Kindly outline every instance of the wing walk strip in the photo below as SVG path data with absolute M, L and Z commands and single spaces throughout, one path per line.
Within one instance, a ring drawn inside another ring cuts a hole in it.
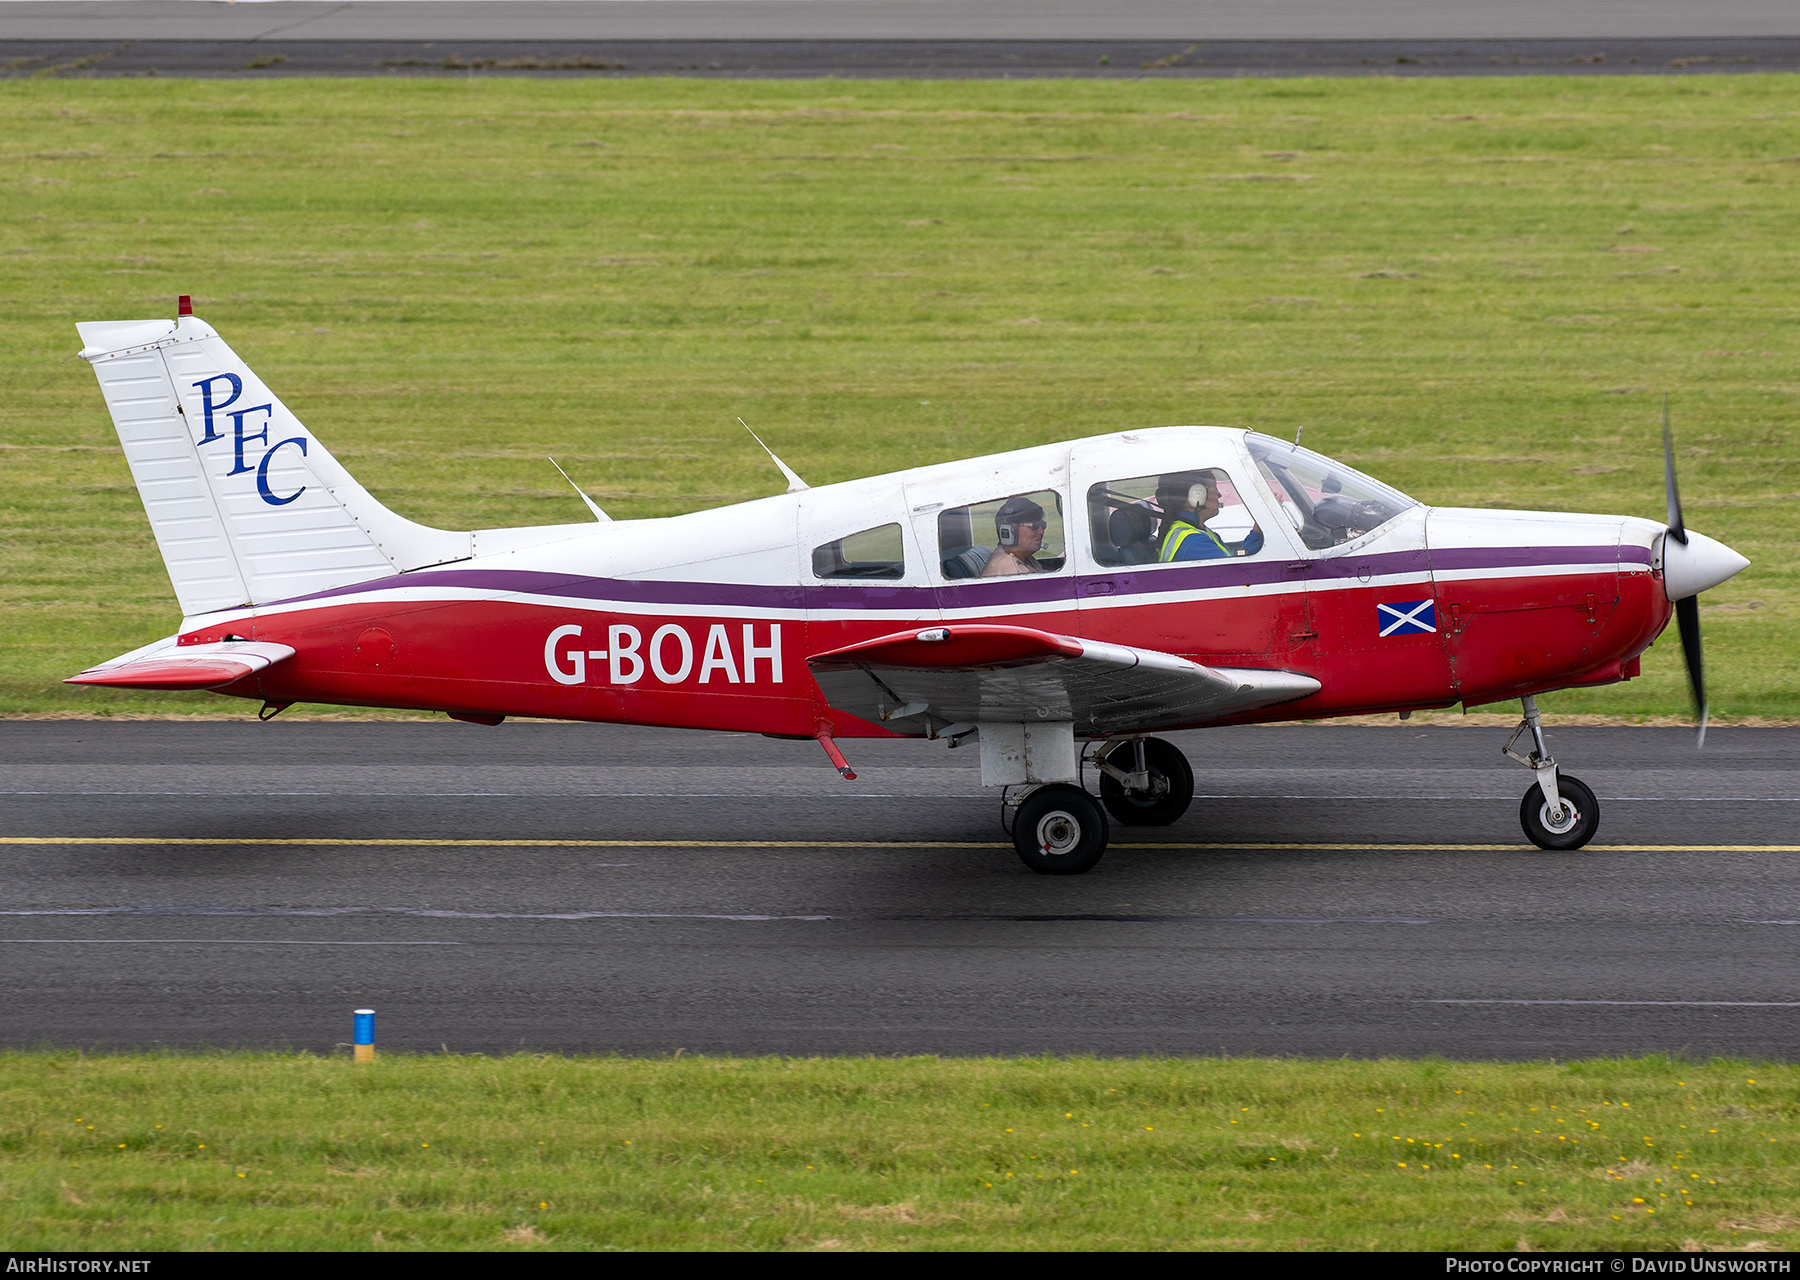
M 471 839 L 299 837 L 273 838 L 0 836 L 0 845 L 101 846 L 139 845 L 180 846 L 459 847 L 793 849 L 1003 849 L 1013 845 L 999 841 L 901 841 L 628 839 Z M 1274 851 L 1541 852 L 1528 844 L 1460 844 L 1299 842 L 1277 843 L 1221 842 L 1132 842 L 1115 843 L 1114 849 Z M 1578 853 L 1694 853 L 1701 852 L 1800 853 L 1800 844 L 1736 845 L 1670 845 L 1628 844 L 1624 845 L 1591 845 Z

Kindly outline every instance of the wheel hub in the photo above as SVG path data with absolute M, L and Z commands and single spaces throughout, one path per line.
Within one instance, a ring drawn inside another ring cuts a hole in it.
M 1561 804 L 1560 812 L 1553 812 L 1547 801 L 1540 809 L 1539 821 L 1546 831 L 1554 835 L 1565 834 L 1574 828 L 1580 820 L 1580 813 L 1573 804 L 1564 799 Z
M 1148 787 L 1142 790 L 1134 789 L 1126 789 L 1126 799 L 1139 806 L 1148 807 L 1160 802 L 1169 794 L 1170 786 L 1168 778 L 1159 771 L 1151 768 L 1148 772 Z
M 1079 845 L 1081 838 L 1081 826 L 1074 816 L 1065 812 L 1058 811 L 1047 814 L 1039 821 L 1036 834 L 1038 847 L 1046 856 L 1059 856 L 1068 854 Z

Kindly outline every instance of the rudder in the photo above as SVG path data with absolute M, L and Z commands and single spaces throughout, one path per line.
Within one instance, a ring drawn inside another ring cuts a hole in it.
M 93 365 L 184 615 L 276 601 L 472 555 L 471 534 L 429 528 L 398 516 L 368 494 L 211 328 L 190 314 L 175 320 L 79 323 L 84 358 Z

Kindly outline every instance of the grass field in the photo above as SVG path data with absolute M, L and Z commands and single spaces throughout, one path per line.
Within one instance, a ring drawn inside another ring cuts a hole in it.
M 1659 401 L 1671 392 L 1690 524 L 1741 549 L 1754 565 L 1704 603 L 1716 715 L 1799 717 L 1800 273 L 1800 79 L 1776 76 L 1138 82 L 248 81 L 0 83 L 0 484 L 0 711 L 223 709 L 238 704 L 66 689 L 58 678 L 172 630 L 174 603 L 89 368 L 74 358 L 76 319 L 164 316 L 183 292 L 374 491 L 407 516 L 456 528 L 582 519 L 580 505 L 543 459 L 553 454 L 619 517 L 671 513 L 777 491 L 777 476 L 732 419 L 741 414 L 813 483 L 1130 426 L 1208 421 L 1294 435 L 1435 503 L 1661 514 Z M 1552 698 L 1563 712 L 1673 713 L 1686 703 L 1671 639 L 1632 684 Z
M 1255 1060 L 707 1059 L 387 1057 L 368 1067 L 308 1056 L 117 1056 L 0 1054 L 0 1249 L 989 1249 L 1790 1249 L 1800 1246 L 1800 1163 L 1795 1136 L 1800 1068 L 1762 1064 L 1635 1059 L 1543 1064 Z

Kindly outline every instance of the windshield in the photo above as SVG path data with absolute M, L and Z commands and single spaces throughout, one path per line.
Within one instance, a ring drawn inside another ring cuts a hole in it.
M 1372 531 L 1418 503 L 1403 494 L 1355 470 L 1309 450 L 1255 433 L 1246 433 L 1246 443 L 1273 498 L 1309 549 L 1320 550 L 1350 541 Z

